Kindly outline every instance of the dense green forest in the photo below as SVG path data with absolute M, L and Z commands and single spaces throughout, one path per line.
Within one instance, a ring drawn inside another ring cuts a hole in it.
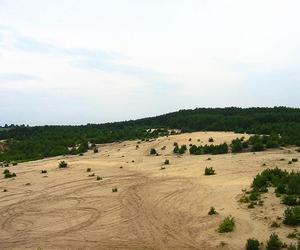
M 88 148 L 88 142 L 93 143 L 105 143 L 125 140 L 138 139 L 144 140 L 168 134 L 167 129 L 179 129 L 183 132 L 204 131 L 230 131 L 246 133 L 270 135 L 275 140 L 268 140 L 268 144 L 285 145 L 295 145 L 300 146 L 300 109 L 296 108 L 277 107 L 271 108 L 243 108 L 232 107 L 228 108 L 199 108 L 191 110 L 184 110 L 154 117 L 120 122 L 100 124 L 90 124 L 78 126 L 39 126 L 33 127 L 23 126 L 10 126 L 0 129 L 0 139 L 5 142 L 1 144 L 0 161 L 23 161 L 39 159 L 50 156 L 70 154 L 77 154 L 85 152 Z M 148 131 L 149 128 L 160 128 L 152 132 Z M 234 146 L 239 148 L 238 141 Z M 260 140 L 258 137 L 252 140 Z M 259 146 L 259 142 L 255 145 Z

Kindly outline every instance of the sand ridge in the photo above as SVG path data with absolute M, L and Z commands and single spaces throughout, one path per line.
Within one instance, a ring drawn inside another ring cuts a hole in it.
M 262 241 L 266 240 L 272 231 L 276 231 L 285 242 L 293 242 L 285 237 L 293 229 L 283 226 L 275 229 L 270 227 L 270 222 L 283 215 L 284 207 L 272 192 L 265 194 L 265 206 L 248 209 L 238 202 L 244 188 L 248 190 L 254 176 L 265 168 L 277 166 L 289 170 L 300 170 L 300 163 L 287 165 L 287 161 L 280 161 L 281 158 L 290 159 L 300 155 L 292 149 L 273 150 L 257 153 L 249 153 L 218 155 L 207 155 L 195 156 L 188 153 L 180 156 L 173 154 L 173 144 L 208 144 L 208 138 L 213 136 L 215 145 L 243 136 L 249 136 L 228 132 L 195 132 L 159 138 L 149 142 L 129 141 L 100 145 L 100 153 L 89 152 L 81 156 L 62 156 L 24 163 L 9 168 L 18 175 L 15 180 L 0 179 L 0 190 L 5 188 L 9 191 L 0 193 L 0 249 L 35 249 L 39 247 L 43 249 L 243 249 L 248 238 L 254 237 Z M 237 226 L 233 233 L 221 234 L 216 231 L 220 222 L 229 214 L 235 217 Z M 203 176 L 205 166 L 212 166 L 217 174 L 213 176 Z M 58 169 L 57 165 L 60 160 L 68 161 L 69 167 L 65 169 Z M 214 216 L 208 216 L 207 212 L 211 206 L 215 207 L 219 214 Z M 158 150 L 159 156 L 149 156 L 150 148 Z M 169 159 L 171 163 L 161 170 L 165 159 Z M 40 174 L 41 169 L 48 170 L 47 174 Z M 114 187 L 118 187 L 118 193 L 111 192 Z M 102 176 L 102 180 L 96 180 L 96 176 Z M 86 168 L 91 168 L 92 172 L 86 172 Z M 88 177 L 92 173 L 96 174 L 92 177 Z

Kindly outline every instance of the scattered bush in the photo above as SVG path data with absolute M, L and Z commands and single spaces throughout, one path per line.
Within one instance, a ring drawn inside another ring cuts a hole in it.
M 214 207 L 211 207 L 208 213 L 208 215 L 213 215 L 217 214 L 217 213 Z
M 297 158 L 293 158 L 292 161 L 293 162 L 298 162 L 298 159 Z
M 297 197 L 294 195 L 286 195 L 288 196 L 284 196 L 283 200 L 282 198 L 282 203 L 289 206 L 294 206 L 299 205 L 299 203 Z
M 87 176 L 91 177 L 94 177 L 95 175 L 95 173 L 90 174 Z
M 224 154 L 228 153 L 229 148 L 227 144 L 225 143 L 218 145 L 212 145 L 214 144 L 201 146 L 192 145 L 189 150 L 190 154 L 196 155 L 211 154 Z
M 211 167 L 206 167 L 205 170 L 204 175 L 215 175 L 215 170 Z
M 16 174 L 14 173 L 8 172 L 4 174 L 4 178 L 11 178 L 16 177 Z
M 114 188 L 112 188 L 112 192 L 117 192 L 118 190 L 116 187 Z
M 43 174 L 47 173 L 47 170 L 41 170 L 42 175 Z
M 7 169 L 6 168 L 3 172 L 3 174 L 6 174 L 11 172 Z
M 98 153 L 99 152 L 98 148 L 95 147 L 93 150 L 94 153 Z
M 208 140 L 208 142 L 214 142 L 214 140 L 211 136 Z
M 235 221 L 233 217 L 231 216 L 229 216 L 225 218 L 222 222 L 219 227 L 218 232 L 223 233 L 232 232 L 234 230 L 235 226 Z
M 260 244 L 258 240 L 254 239 L 248 239 L 246 245 L 246 250 L 259 250 Z
M 87 172 L 91 172 L 91 168 L 87 168 L 86 171 Z
M 167 158 L 164 162 L 165 165 L 169 165 L 170 163 L 170 162 Z
M 68 164 L 64 161 L 61 161 L 58 166 L 60 168 L 67 168 Z
M 102 177 L 98 176 L 97 175 L 96 180 L 102 180 Z
M 159 169 L 161 170 L 165 170 L 166 168 L 167 167 L 163 166 Z
M 284 219 L 283 223 L 287 225 L 296 226 L 300 225 L 300 207 L 298 206 L 295 207 L 287 208 L 284 213 Z
M 277 234 L 276 233 L 272 233 L 270 236 L 269 240 L 267 242 L 266 246 L 266 250 L 280 250 L 282 247 L 282 243 Z
M 13 162 L 12 165 L 15 166 L 19 164 L 17 162 Z
M 156 155 L 157 153 L 155 149 L 153 148 L 151 148 L 150 153 L 150 155 Z

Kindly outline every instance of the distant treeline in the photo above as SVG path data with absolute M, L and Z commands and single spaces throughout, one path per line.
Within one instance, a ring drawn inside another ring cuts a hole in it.
M 295 145 L 300 146 L 300 109 L 296 108 L 277 107 L 271 108 L 240 108 L 232 107 L 230 108 L 200 108 L 192 110 L 184 110 L 154 117 L 128 121 L 102 124 L 90 124 L 79 126 L 39 126 L 35 127 L 19 126 L 13 126 L 8 129 L 0 130 L 0 140 L 5 140 L 6 142 L 0 144 L 0 161 L 23 161 L 39 159 L 50 156 L 69 154 L 76 154 L 85 152 L 88 148 L 88 142 L 93 143 L 105 143 L 135 139 L 144 139 L 155 138 L 161 135 L 166 135 L 168 128 L 179 129 L 183 132 L 204 131 L 232 131 L 242 133 L 246 133 L 270 135 L 276 139 L 268 141 L 270 148 L 272 143 L 279 145 Z M 242 142 L 237 142 L 236 148 L 243 147 Z M 159 128 L 159 130 L 149 131 L 148 128 Z M 207 150 L 199 148 L 197 152 Z M 255 143 L 258 147 L 260 143 Z

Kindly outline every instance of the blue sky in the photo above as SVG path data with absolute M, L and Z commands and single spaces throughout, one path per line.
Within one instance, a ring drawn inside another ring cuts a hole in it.
M 300 34 L 299 30 L 300 16 L 300 2 L 296 0 L 281 1 L 277 0 L 252 1 L 230 0 L 144 0 L 113 0 L 109 1 L 93 0 L 54 0 L 50 1 L 30 0 L 0 0 L 0 125 L 11 123 L 36 125 L 49 124 L 82 124 L 124 120 L 156 115 L 185 108 L 237 106 L 287 106 L 300 107 Z

